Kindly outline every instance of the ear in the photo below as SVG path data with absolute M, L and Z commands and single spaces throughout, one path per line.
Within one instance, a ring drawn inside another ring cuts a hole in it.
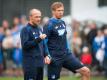
M 29 16 L 30 21 L 31 19 L 31 17 L 33 16 Z
M 56 12 L 53 10 L 52 13 L 53 14 Z

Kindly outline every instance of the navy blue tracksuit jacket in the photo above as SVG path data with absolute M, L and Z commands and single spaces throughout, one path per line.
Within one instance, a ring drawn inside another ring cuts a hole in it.
M 50 54 L 52 58 L 57 59 L 64 58 L 64 55 L 68 54 L 69 51 L 67 43 L 66 34 L 67 34 L 65 22 L 63 20 L 59 19 L 51 18 L 48 23 L 44 26 L 44 32 L 47 36 L 48 41 L 47 42 L 48 50 L 48 54 Z
M 44 58 L 44 54 L 42 53 L 44 53 L 43 46 L 43 39 L 42 41 L 39 37 L 40 33 L 40 28 L 39 30 L 38 26 L 32 26 L 32 25 L 28 23 L 28 25 L 22 29 L 21 34 L 20 33 L 22 47 L 23 55 L 23 67 L 25 71 L 28 70 L 32 70 L 37 67 L 43 67 L 44 63 L 43 58 Z

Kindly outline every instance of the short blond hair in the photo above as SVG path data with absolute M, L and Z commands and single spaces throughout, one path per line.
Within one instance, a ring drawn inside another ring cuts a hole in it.
M 54 2 L 51 6 L 51 10 L 54 11 L 58 8 L 60 7 L 64 7 L 63 3 L 61 2 Z

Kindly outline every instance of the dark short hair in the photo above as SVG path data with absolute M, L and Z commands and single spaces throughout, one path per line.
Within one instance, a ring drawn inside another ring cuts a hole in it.
M 63 3 L 61 2 L 54 2 L 51 6 L 51 10 L 53 11 L 60 7 L 64 7 Z

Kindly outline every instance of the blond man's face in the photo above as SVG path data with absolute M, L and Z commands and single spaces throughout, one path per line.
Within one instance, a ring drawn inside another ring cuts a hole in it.
M 63 17 L 64 11 L 64 7 L 62 7 L 64 6 L 60 7 L 53 11 L 53 13 L 54 17 L 59 18 L 59 19 Z

